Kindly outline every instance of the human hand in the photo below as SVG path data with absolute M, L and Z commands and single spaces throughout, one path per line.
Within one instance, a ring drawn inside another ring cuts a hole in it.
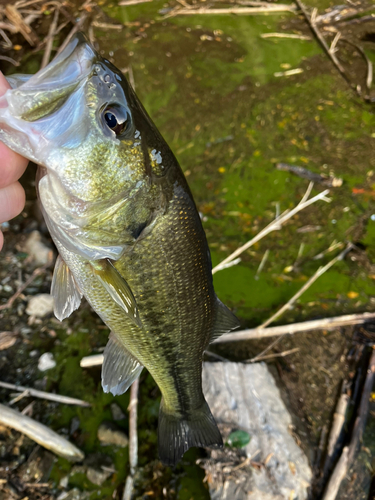
M 18 215 L 24 207 L 25 203 L 25 193 L 18 180 L 25 170 L 28 163 L 27 159 L 12 151 L 0 141 L 0 224 Z M 0 70 L 0 97 L 10 87 Z M 0 251 L 3 246 L 3 235 L 0 230 Z

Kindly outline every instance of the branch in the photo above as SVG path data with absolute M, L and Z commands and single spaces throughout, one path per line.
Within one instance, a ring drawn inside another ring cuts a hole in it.
M 276 218 L 253 238 L 230 255 L 219 264 L 213 268 L 212 273 L 214 274 L 225 266 L 229 262 L 233 260 L 246 250 L 272 231 L 279 230 L 284 223 L 299 212 L 319 200 L 323 200 L 327 202 L 331 201 L 325 196 L 329 193 L 328 189 L 308 200 L 306 198 L 306 194 L 310 192 L 312 187 L 312 183 L 310 183 L 307 191 L 299 204 L 295 208 L 290 211 L 288 210 Z
M 82 461 L 84 458 L 84 453 L 66 439 L 61 436 L 44 425 L 24 415 L 17 411 L 0 404 L 0 423 L 4 425 L 24 434 L 45 448 L 50 450 L 56 454 L 72 461 Z
M 26 392 L 25 395 L 29 395 L 35 397 L 48 400 L 59 402 L 59 403 L 75 405 L 85 407 L 89 407 L 92 405 L 85 401 L 79 399 L 73 398 L 66 396 L 46 392 L 37 390 L 32 388 L 29 388 L 0 381 L 0 387 L 11 390 L 14 390 L 18 392 Z

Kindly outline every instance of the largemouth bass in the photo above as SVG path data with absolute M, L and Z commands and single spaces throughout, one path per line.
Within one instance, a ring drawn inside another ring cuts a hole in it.
M 124 393 L 146 366 L 162 392 L 158 430 L 159 456 L 163 463 L 173 466 L 191 446 L 214 447 L 222 445 L 222 438 L 202 392 L 201 379 L 203 352 L 214 338 L 237 327 L 239 321 L 219 300 L 214 292 L 209 248 L 193 198 L 177 160 L 144 109 L 122 73 L 97 53 L 82 34 L 78 34 L 48 66 L 34 75 L 17 75 L 8 79 L 12 87 L 0 100 L 0 139 L 12 149 L 40 165 L 37 177 L 37 189 L 46 223 L 59 253 L 56 263 L 51 287 L 56 317 L 61 321 L 78 308 L 83 295 L 112 332 L 104 352 L 102 383 L 104 391 L 117 395 Z

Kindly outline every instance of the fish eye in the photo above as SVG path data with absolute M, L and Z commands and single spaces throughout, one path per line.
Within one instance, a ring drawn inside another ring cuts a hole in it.
M 128 112 L 120 107 L 109 106 L 104 109 L 102 114 L 103 120 L 106 126 L 118 136 L 123 134 L 128 128 L 130 124 L 130 118 Z

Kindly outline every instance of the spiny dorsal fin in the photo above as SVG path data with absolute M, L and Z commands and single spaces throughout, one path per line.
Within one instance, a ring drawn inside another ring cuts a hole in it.
M 79 307 L 83 295 L 79 289 L 74 277 L 69 268 L 61 257 L 62 256 L 58 255 L 55 265 L 51 288 L 51 294 L 54 299 L 54 313 L 57 319 L 62 320 L 70 316 L 71 313 Z
M 213 331 L 210 342 L 212 342 L 221 335 L 239 327 L 240 323 L 236 316 L 217 298 L 217 313 Z
M 142 328 L 142 324 L 140 318 L 135 298 L 128 284 L 108 259 L 104 259 L 96 261 L 90 261 L 90 263 L 96 276 L 113 299 L 126 313 L 135 323 L 138 327 Z
M 109 338 L 109 339 L 104 351 L 104 359 L 102 367 L 102 385 L 104 392 L 111 392 L 114 396 L 119 395 L 125 392 L 141 373 L 143 367 L 134 356 L 132 356 L 119 339 L 111 332 Z

